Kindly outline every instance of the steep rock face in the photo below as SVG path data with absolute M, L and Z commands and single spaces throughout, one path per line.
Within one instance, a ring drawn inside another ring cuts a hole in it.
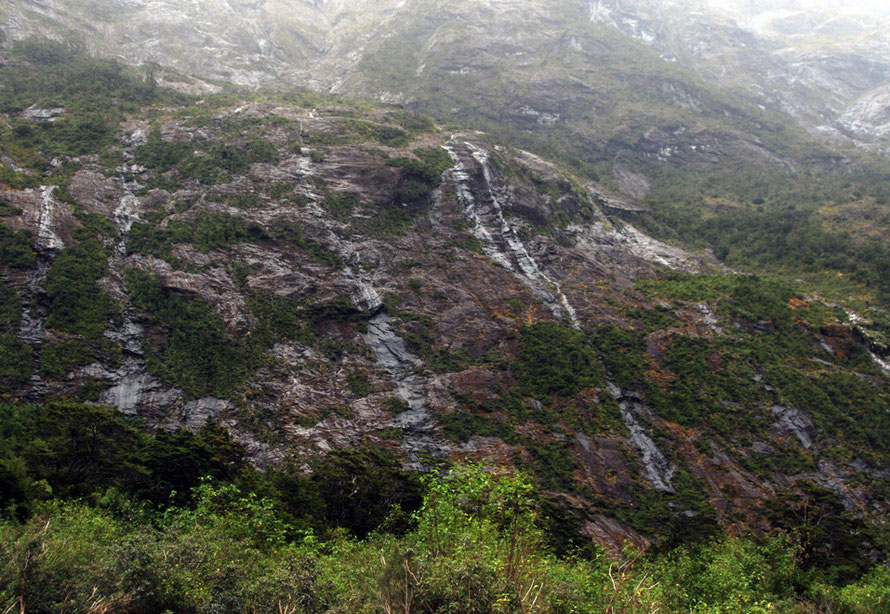
M 378 2 L 355 0 L 329 2 L 270 0 L 243 2 L 224 0 L 202 0 L 185 4 L 171 0 L 148 2 L 137 0 L 104 0 L 100 2 L 66 2 L 22 0 L 2 8 L 6 32 L 17 38 L 38 35 L 56 35 L 64 31 L 83 33 L 87 46 L 103 55 L 121 56 L 134 63 L 153 62 L 205 78 L 251 87 L 277 85 L 315 85 L 326 90 L 340 81 L 361 54 L 364 45 L 404 2 L 389 0 Z
M 342 102 L 233 101 L 225 98 L 133 114 L 103 156 L 82 155 L 64 188 L 3 189 L 12 214 L 2 218 L 5 228 L 30 230 L 36 259 L 25 269 L 4 268 L 4 286 L 17 291 L 23 308 L 15 337 L 33 353 L 25 378 L 4 381 L 4 391 L 20 399 L 82 398 L 140 416 L 149 428 L 196 429 L 211 419 L 225 425 L 259 467 L 280 463 L 287 455 L 321 456 L 333 449 L 375 444 L 400 450 L 407 466 L 422 469 L 450 459 L 475 458 L 524 467 L 538 475 L 543 490 L 580 516 L 578 531 L 617 546 L 628 538 L 643 546 L 659 529 L 650 525 L 638 501 L 657 507 L 676 532 L 719 524 L 766 531 L 771 524 L 760 506 L 764 499 L 811 482 L 840 496 L 849 509 L 875 514 L 887 506 L 861 479 L 887 470 L 883 452 L 845 462 L 853 453 L 821 426 L 830 409 L 776 388 L 794 377 L 824 377 L 805 368 L 813 359 L 828 364 L 883 402 L 880 373 L 869 361 L 846 362 L 859 341 L 795 321 L 784 302 L 762 315 L 756 298 L 767 290 L 738 281 L 699 290 L 696 273 L 722 271 L 714 261 L 659 242 L 614 217 L 612 212 L 634 210 L 635 204 L 526 151 L 493 145 L 481 132 L 442 132 L 432 123 L 399 110 Z M 765 343 L 779 343 L 794 340 L 802 376 L 772 367 L 767 378 L 744 361 Z M 94 307 L 75 318 L 64 305 L 88 305 L 98 296 L 107 318 L 93 323 Z M 60 303 L 57 279 L 93 279 Z

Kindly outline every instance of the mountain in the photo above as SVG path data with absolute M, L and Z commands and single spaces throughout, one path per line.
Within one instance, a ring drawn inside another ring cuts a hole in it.
M 733 7 L 718 3 L 561 0 L 546 4 L 517 0 L 493 3 L 468 0 L 457 2 L 236 2 L 209 0 L 184 5 L 180 2 L 15 0 L 0 7 L 0 21 L 10 42 L 36 36 L 76 38 L 91 51 L 131 63 L 177 68 L 161 73 L 161 82 L 196 95 L 235 85 L 249 89 L 302 87 L 392 104 L 487 133 L 500 143 L 533 151 L 634 200 L 638 205 L 622 217 L 658 238 L 696 251 L 711 250 L 730 267 L 792 274 L 813 282 L 838 273 L 863 285 L 840 296 L 871 294 L 885 283 L 881 270 L 890 258 L 885 242 L 884 212 L 890 168 L 883 151 L 888 55 L 884 12 L 868 19 L 854 9 L 804 10 L 794 3 Z M 837 245 L 841 253 L 828 260 L 819 253 L 823 244 Z
M 627 611 L 819 611 L 879 612 L 886 602 L 890 366 L 888 166 L 884 138 L 887 55 L 884 17 L 864 19 L 854 11 L 804 11 L 794 2 L 727 4 L 692 2 L 265 1 L 13 0 L 0 6 L 0 441 L 0 603 L 34 611 L 244 611 L 364 611 L 607 611 L 618 603 Z
M 445 112 L 471 104 L 463 89 L 491 104 L 495 88 L 478 92 L 482 79 L 489 87 L 498 84 L 506 97 L 488 111 L 515 122 L 571 123 L 589 113 L 612 115 L 616 113 L 603 94 L 616 88 L 608 79 L 618 77 L 626 88 L 652 105 L 713 115 L 704 86 L 730 92 L 735 101 L 788 116 L 814 134 L 877 146 L 886 130 L 885 88 L 890 64 L 890 43 L 886 35 L 887 13 L 855 9 L 855 5 L 818 9 L 801 7 L 797 2 L 744 4 L 688 0 L 650 3 L 631 0 L 563 0 L 544 6 L 520 0 L 492 4 L 469 0 L 458 2 L 350 1 L 310 2 L 204 0 L 186 5 L 168 1 L 104 0 L 95 3 L 17 0 L 5 4 L 0 13 L 8 36 L 19 39 L 34 35 L 79 36 L 93 51 L 139 64 L 150 60 L 204 78 L 251 87 L 311 86 L 315 89 L 436 107 Z M 538 96 L 547 81 L 587 103 L 583 110 Z M 627 35 L 638 47 L 619 37 L 606 37 L 600 26 Z M 445 82 L 459 88 L 449 95 Z M 672 73 L 663 63 L 678 65 Z M 648 57 L 645 46 L 658 55 Z
M 31 40 L 5 48 L 2 60 L 2 286 L 1 378 L 6 399 L 55 407 L 62 399 L 114 407 L 155 433 L 201 431 L 218 423 L 258 468 L 313 462 L 340 449 L 380 448 L 394 452 L 409 469 L 428 469 L 456 459 L 487 459 L 529 471 L 550 507 L 551 530 L 568 544 L 589 539 L 616 547 L 627 541 L 663 549 L 724 532 L 761 534 L 794 528 L 799 514 L 816 504 L 831 530 L 813 537 L 811 556 L 822 564 L 856 570 L 881 556 L 873 520 L 887 514 L 887 316 L 880 304 L 827 298 L 833 286 L 733 274 L 712 255 L 691 253 L 652 238 L 623 219 L 639 213 L 639 204 L 564 166 L 476 131 L 434 121 L 401 108 L 311 92 L 186 94 L 157 85 L 177 74 L 163 68 L 147 71 L 84 55 L 74 46 Z M 40 479 L 61 490 L 66 473 L 21 473 L 11 461 L 3 489 L 40 499 Z M 25 448 L 22 458 L 45 459 L 47 453 Z
M 592 19 L 619 29 L 655 50 L 665 59 L 693 69 L 708 80 L 745 93 L 752 102 L 766 108 L 787 114 L 813 133 L 835 138 L 848 138 L 871 144 L 879 143 L 884 130 L 875 105 L 886 86 L 889 51 L 886 33 L 887 12 L 875 15 L 878 9 L 856 10 L 855 5 L 816 9 L 795 2 L 763 3 L 645 3 L 600 1 L 589 3 Z M 873 101 L 870 112 L 861 108 L 867 101 Z

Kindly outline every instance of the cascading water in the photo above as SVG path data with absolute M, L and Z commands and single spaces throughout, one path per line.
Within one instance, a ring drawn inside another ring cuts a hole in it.
M 378 291 L 350 266 L 346 266 L 342 275 L 353 287 L 353 300 L 357 306 L 371 314 L 367 330 L 362 336 L 365 342 L 372 349 L 377 366 L 394 385 L 396 395 L 407 404 L 407 409 L 396 416 L 397 424 L 403 431 L 402 446 L 409 454 L 410 465 L 422 468 L 417 454 L 423 452 L 435 455 L 439 449 L 432 436 L 435 426 L 427 406 L 422 383 L 416 371 L 423 363 L 408 350 L 404 340 L 397 333 L 390 316 L 382 309 L 383 299 Z M 358 253 L 341 250 L 340 257 L 353 262 L 360 260 Z
M 557 318 L 568 317 L 574 327 L 580 328 L 576 312 L 563 292 L 560 284 L 546 274 L 531 255 L 515 230 L 507 221 L 495 186 L 490 157 L 486 151 L 468 142 L 457 145 L 451 140 L 443 146 L 455 164 L 449 172 L 465 216 L 471 223 L 471 231 L 483 246 L 483 251 L 491 260 L 517 275 L 532 291 L 535 295 L 546 304 Z M 457 147 L 464 148 L 481 168 L 491 205 L 490 211 L 483 211 L 470 186 L 470 175 Z
M 22 296 L 22 310 L 18 338 L 32 348 L 33 354 L 32 371 L 26 396 L 30 401 L 41 401 L 47 392 L 47 386 L 40 373 L 42 346 L 46 339 L 46 324 L 49 314 L 49 305 L 46 293 L 46 283 L 49 270 L 58 250 L 64 248 L 64 244 L 54 231 L 54 218 L 57 204 L 53 197 L 55 186 L 40 186 L 41 203 L 37 225 L 38 229 L 36 243 L 37 253 L 35 267 L 27 279 Z
M 880 356 L 866 343 L 867 349 L 873 361 L 885 374 L 890 375 L 890 362 L 889 362 Z M 863 326 L 867 324 L 867 320 L 856 313 L 849 310 L 845 310 L 848 318 L 853 325 L 857 327 L 862 331 Z
M 134 310 L 130 307 L 126 311 L 120 325 L 111 327 L 106 331 L 105 336 L 119 343 L 124 352 L 124 363 L 114 372 L 115 385 L 103 392 L 100 398 L 102 402 L 115 406 L 124 413 L 135 413 L 145 394 L 146 389 L 152 386 L 153 378 L 147 373 L 142 345 L 143 328 L 136 319 Z M 121 179 L 125 192 L 113 214 L 113 220 L 120 236 L 114 251 L 114 268 L 121 269 L 127 254 L 128 234 L 133 224 L 139 220 L 139 200 L 132 192 L 140 186 L 134 182 L 128 182 L 122 174 Z
M 670 493 L 675 492 L 671 482 L 674 472 L 674 468 L 654 442 L 646 433 L 643 427 L 637 419 L 637 415 L 643 411 L 643 407 L 634 396 L 626 393 L 614 383 L 610 382 L 607 387 L 608 391 L 618 404 L 621 415 L 629 432 L 631 441 L 638 452 L 646 473 L 646 477 L 655 489 Z

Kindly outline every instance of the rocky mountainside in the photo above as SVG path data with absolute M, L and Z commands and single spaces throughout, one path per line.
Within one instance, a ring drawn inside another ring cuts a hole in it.
M 858 9 L 853 5 L 819 9 L 802 7 L 796 2 L 762 3 L 712 3 L 692 2 L 652 3 L 601 0 L 589 3 L 592 20 L 617 28 L 654 49 L 665 59 L 693 69 L 708 80 L 745 93 L 754 104 L 790 115 L 813 133 L 838 138 L 850 138 L 865 144 L 880 144 L 886 132 L 885 90 L 890 66 L 890 43 L 886 35 L 887 13 L 875 8 Z
M 38 36 L 79 39 L 92 52 L 142 66 L 160 82 L 192 94 L 218 92 L 230 87 L 286 89 L 300 86 L 394 104 L 467 128 L 483 130 L 496 142 L 529 150 L 631 198 L 621 217 L 664 241 L 714 253 L 730 267 L 784 272 L 791 265 L 797 278 L 823 279 L 826 268 L 868 286 L 853 293 L 871 293 L 885 284 L 882 268 L 890 259 L 886 243 L 889 162 L 871 154 L 882 149 L 885 119 L 886 39 L 880 18 L 867 21 L 852 14 L 802 12 L 793 5 L 750 6 L 746 13 L 714 3 L 562 0 L 543 4 L 526 0 L 478 1 L 301 2 L 204 0 L 186 5 L 180 2 L 15 0 L 0 5 L 0 22 L 10 43 Z M 843 255 L 827 258 L 817 255 L 824 244 L 836 245 Z
M 30 43 L 8 49 L 3 60 L 3 161 L 0 239 L 3 272 L 0 348 L 3 394 L 30 403 L 74 398 L 114 406 L 152 429 L 198 429 L 210 420 L 223 424 L 259 467 L 373 444 L 399 451 L 408 467 L 422 468 L 461 458 L 484 458 L 530 470 L 551 501 L 559 530 L 607 543 L 670 544 L 721 530 L 762 532 L 783 526 L 812 501 L 828 502 L 825 513 L 849 518 L 855 539 L 869 541 L 862 520 L 887 514 L 889 399 L 881 309 L 856 314 L 810 291 L 808 286 L 731 274 L 711 255 L 696 255 L 656 240 L 621 219 L 638 206 L 570 169 L 477 132 L 444 126 L 405 110 L 311 93 L 185 96 L 114 63 L 89 59 L 59 45 Z

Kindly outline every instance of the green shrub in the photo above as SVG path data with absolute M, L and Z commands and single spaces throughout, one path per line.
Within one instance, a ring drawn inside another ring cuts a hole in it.
M 30 232 L 24 229 L 14 232 L 8 227 L 4 225 L 0 225 L 0 259 L 5 267 L 13 269 L 29 269 L 33 267 L 36 261 L 36 253 L 33 246 L 33 241 Z
M 278 226 L 272 228 L 271 233 L 276 238 L 295 245 L 301 249 L 306 251 L 317 263 L 334 268 L 342 268 L 344 264 L 343 260 L 335 253 L 331 251 L 319 242 L 307 239 L 303 234 L 302 229 L 295 225 L 291 224 L 290 225 Z
M 69 373 L 79 367 L 87 365 L 96 360 L 93 349 L 86 341 L 76 339 L 43 346 L 41 353 L 41 359 L 40 370 L 43 377 L 50 380 L 61 380 Z
M 826 602 L 834 611 L 852 614 L 887 614 L 890 610 L 890 569 L 885 564 L 876 567 L 862 578 L 859 582 L 840 587 L 824 584 L 816 584 L 811 591 L 815 600 Z
M 360 203 L 359 198 L 353 194 L 344 194 L 331 192 L 327 192 L 322 203 L 322 207 L 332 215 L 336 219 L 340 221 L 347 221 L 351 216 L 353 211 Z
M 149 348 L 149 367 L 165 381 L 181 387 L 193 398 L 231 395 L 247 377 L 252 355 L 244 345 L 227 334 L 221 318 L 203 301 L 161 288 L 156 279 L 147 273 L 130 269 L 125 276 L 133 305 L 144 312 L 151 322 L 165 330 L 164 339 L 157 348 Z
M 362 373 L 352 373 L 347 378 L 347 383 L 352 394 L 357 398 L 363 398 L 374 392 L 374 388 L 366 374 Z
M 31 376 L 32 368 L 32 351 L 30 347 L 20 342 L 13 333 L 0 334 L 0 379 L 4 384 L 4 388 L 14 389 L 26 384 Z
M 496 437 L 508 442 L 515 440 L 513 429 L 508 423 L 495 417 L 459 412 L 454 412 L 443 415 L 440 419 L 443 424 L 443 431 L 446 437 L 456 442 L 465 442 L 474 436 L 491 437 Z
M 231 175 L 245 174 L 255 162 L 273 163 L 278 161 L 278 147 L 273 143 L 257 138 L 244 143 L 170 142 L 162 140 L 159 129 L 155 128 L 150 133 L 146 142 L 135 150 L 135 158 L 137 162 L 159 173 L 164 173 L 176 169 L 181 179 L 194 180 L 207 185 L 213 185 L 227 182 Z
M 755 543 L 734 538 L 726 538 L 694 549 L 683 548 L 674 553 L 662 569 L 661 579 L 672 589 L 668 593 L 670 611 L 677 611 L 713 614 L 733 614 L 766 613 L 770 611 L 784 611 L 793 606 L 792 595 L 795 581 L 794 548 L 787 540 L 773 540 L 760 547 Z
M 183 243 L 190 244 L 203 253 L 218 249 L 223 249 L 244 241 L 250 240 L 260 232 L 258 228 L 248 227 L 241 217 L 215 213 L 202 213 L 193 220 L 187 221 L 181 220 L 170 223 L 166 229 L 155 228 L 151 223 L 139 222 L 134 224 L 128 237 L 128 250 L 132 253 L 141 253 L 151 255 L 172 262 L 172 245 Z
M 5 199 L 0 199 L 0 217 L 11 217 L 21 215 L 23 211 L 18 207 L 14 206 Z
M 46 291 L 51 304 L 47 324 L 49 328 L 98 340 L 110 322 L 120 316 L 120 306 L 106 293 L 98 289 L 97 282 L 106 272 L 109 249 L 97 239 L 91 238 L 62 251 L 52 263 L 47 276 Z
M 101 606 L 136 612 L 180 611 L 200 614 L 224 611 L 353 612 L 364 614 L 389 611 L 496 614 L 505 612 L 576 613 L 628 612 L 754 613 L 815 611 L 820 604 L 844 613 L 887 612 L 887 569 L 880 565 L 852 584 L 834 585 L 797 567 L 799 550 L 790 539 L 723 538 L 656 556 L 643 556 L 628 546 L 620 556 L 594 548 L 589 559 L 547 552 L 538 495 L 532 482 L 521 474 L 488 470 L 476 464 L 426 476 L 421 499 L 418 483 L 379 452 L 342 454 L 316 463 L 312 476 L 289 470 L 272 470 L 263 477 L 256 473 L 240 485 L 220 479 L 203 479 L 190 488 L 190 506 L 165 506 L 156 512 L 133 504 L 119 491 L 107 490 L 94 503 L 51 501 L 26 520 L 0 522 L 0 604 L 37 612 L 66 611 L 86 614 Z M 355 540 L 341 530 L 322 535 L 305 528 L 296 530 L 291 520 L 319 507 L 367 537 Z M 395 534 L 366 532 L 371 520 L 401 527 Z M 0 411 L 0 428 L 7 437 L 10 433 L 8 417 Z M 9 466 L 0 452 L 0 489 Z M 397 504 L 412 496 L 408 514 Z
M 645 381 L 647 366 L 647 362 L 645 354 L 645 341 L 643 335 L 635 331 L 630 331 L 609 326 L 598 327 L 592 337 L 592 343 L 596 349 L 598 358 L 611 376 L 620 387 L 627 389 L 637 389 L 639 385 Z
M 427 197 L 431 191 L 440 184 L 442 173 L 452 166 L 453 162 L 447 152 L 441 148 L 415 149 L 413 153 L 417 158 L 401 157 L 389 160 L 388 165 L 402 168 L 402 176 L 396 192 L 396 203 L 407 204 Z
M 22 305 L 21 300 L 18 294 L 14 289 L 4 285 L 0 285 L 0 332 L 13 332 L 17 330 L 19 325 L 22 313 Z
M 584 388 L 594 387 L 605 383 L 603 371 L 595 352 L 583 334 L 566 325 L 552 322 L 542 322 L 521 328 L 519 361 L 511 367 L 523 393 L 544 400 L 552 395 L 573 396 Z
M 346 450 L 336 452 L 323 462 L 315 466 L 311 479 L 324 505 L 323 518 L 327 526 L 346 528 L 357 537 L 365 537 L 387 521 L 390 531 L 403 532 L 408 529 L 407 518 L 400 518 L 397 525 L 393 525 L 394 519 L 390 517 L 394 508 L 410 513 L 420 507 L 421 489 L 418 474 L 404 470 L 398 457 L 392 452 L 379 448 L 368 448 L 363 450 Z

